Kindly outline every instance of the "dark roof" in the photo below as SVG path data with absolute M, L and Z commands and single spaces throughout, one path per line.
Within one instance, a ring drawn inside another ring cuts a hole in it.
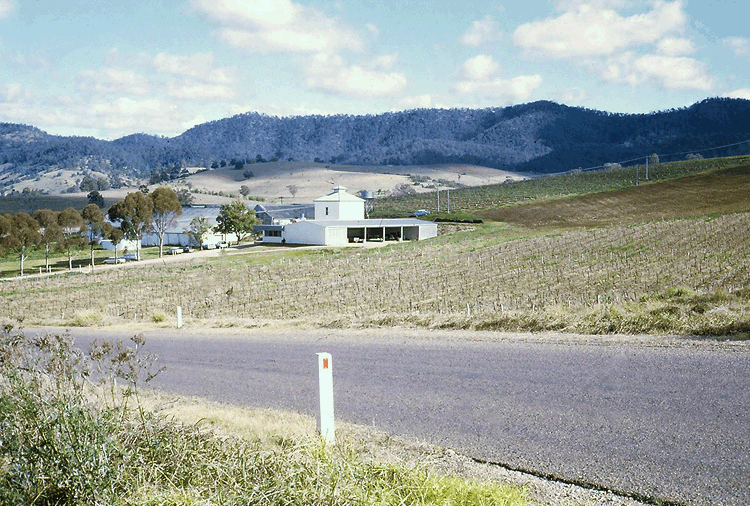
M 309 219 L 314 219 L 314 204 L 304 204 L 274 205 L 260 204 L 255 206 L 256 214 L 265 223 L 269 224 L 273 220 L 283 220 L 300 219 L 304 218 Z

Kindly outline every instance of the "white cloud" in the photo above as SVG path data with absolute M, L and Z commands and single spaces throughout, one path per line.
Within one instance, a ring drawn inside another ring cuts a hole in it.
M 563 91 L 556 94 L 556 99 L 557 101 L 567 105 L 576 106 L 586 103 L 590 99 L 590 95 L 587 91 L 580 88 L 571 88 Z
M 431 108 L 435 107 L 435 101 L 434 97 L 430 94 L 424 94 L 420 95 L 406 97 L 399 101 L 399 109 L 410 109 Z
M 499 71 L 500 67 L 493 57 L 485 54 L 481 54 L 467 60 L 461 68 L 462 74 L 467 80 L 476 81 L 486 80 Z
M 4 84 L 0 84 L 0 99 L 3 102 L 23 102 L 31 100 L 31 95 L 29 91 L 24 88 L 20 83 L 14 82 Z
M 724 39 L 723 40 L 723 44 L 731 48 L 735 55 L 739 57 L 750 57 L 750 39 L 742 37 L 729 37 Z
M 35 72 L 45 71 L 50 71 L 53 67 L 48 57 L 44 53 L 28 54 L 20 54 L 9 55 L 7 58 L 10 63 L 25 70 L 29 69 Z
M 347 65 L 340 56 L 320 53 L 312 58 L 307 69 L 307 85 L 310 87 L 349 96 L 364 98 L 398 94 L 407 87 L 407 80 L 404 74 L 396 72 L 383 72 L 374 68 L 370 68 L 360 65 Z M 377 65 L 378 58 L 374 61 Z
M 504 104 L 509 104 L 527 101 L 535 89 L 541 85 L 542 81 L 542 77 L 538 75 L 522 75 L 510 79 L 496 78 L 485 81 L 461 81 L 453 89 L 460 94 L 476 94 L 485 97 L 492 97 L 501 99 Z
M 736 98 L 750 100 L 750 88 L 741 88 L 743 89 L 738 89 L 728 93 L 724 94 L 724 97 L 731 98 Z
M 522 75 L 507 79 L 499 76 L 500 66 L 491 56 L 482 54 L 467 60 L 462 66 L 459 73 L 463 77 L 452 89 L 459 94 L 473 94 L 488 98 L 501 99 L 505 104 L 509 104 L 527 100 L 536 88 L 542 84 L 542 78 L 538 75 Z
M 236 97 L 236 93 L 234 89 L 228 86 L 221 84 L 193 83 L 184 83 L 180 84 L 173 84 L 169 86 L 169 96 L 183 100 L 204 101 L 219 100 L 232 100 Z
M 658 41 L 657 48 L 658 52 L 664 55 L 671 56 L 683 56 L 693 54 L 696 50 L 695 44 L 690 39 L 682 38 L 675 38 L 669 37 Z
M 0 0 L 0 19 L 9 17 L 15 8 L 16 4 L 17 4 L 16 0 Z
M 209 18 L 220 24 L 219 37 L 230 46 L 248 53 L 259 53 L 264 54 L 282 52 L 306 53 L 333 52 L 344 48 L 357 51 L 361 50 L 362 42 L 359 36 L 345 26 L 316 9 L 286 0 L 192 0 L 194 8 Z
M 105 68 L 98 71 L 93 71 L 89 70 L 83 71 L 78 75 L 78 86 L 85 93 L 114 94 L 123 94 L 144 96 L 149 93 L 149 87 L 147 79 L 133 70 L 129 69 Z
M 692 58 L 654 54 L 647 54 L 638 56 L 632 53 L 626 53 L 618 57 L 608 60 L 602 74 L 605 80 L 615 83 L 625 83 L 635 87 L 649 82 L 656 83 L 670 90 L 687 89 L 693 89 L 707 92 L 712 90 L 716 85 L 716 79 L 708 73 L 706 65 L 702 62 Z
M 393 53 L 391 54 L 378 56 L 373 59 L 370 65 L 373 68 L 377 68 L 385 70 L 389 70 L 393 68 L 399 57 L 397 53 Z
M 152 62 L 154 68 L 160 72 L 193 78 L 205 82 L 226 84 L 235 82 L 236 78 L 236 73 L 234 69 L 228 68 L 214 67 L 214 57 L 212 53 L 199 53 L 189 56 L 173 55 L 162 52 L 156 55 Z
M 498 39 L 502 35 L 498 32 L 495 20 L 491 15 L 487 15 L 482 20 L 474 21 L 461 38 L 461 43 L 468 46 L 477 47 L 487 42 L 490 42 Z
M 380 34 L 380 30 L 376 25 L 372 23 L 365 24 L 368 31 L 368 32 L 375 36 L 377 36 Z
M 621 2 L 610 2 L 602 1 L 590 3 L 571 1 L 565 3 L 567 10 L 557 17 L 537 21 L 519 26 L 514 33 L 514 42 L 530 56 L 554 59 L 569 59 L 591 56 L 611 55 L 633 46 L 654 43 L 671 33 L 680 33 L 685 30 L 688 19 L 681 0 L 670 2 L 656 2 L 654 8 L 646 13 L 623 16 L 611 7 L 623 6 Z

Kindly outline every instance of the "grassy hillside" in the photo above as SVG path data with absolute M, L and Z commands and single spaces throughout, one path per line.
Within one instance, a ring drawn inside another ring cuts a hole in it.
M 646 177 L 646 165 L 640 166 L 588 172 L 573 172 L 555 176 L 550 176 L 505 184 L 481 186 L 450 190 L 450 210 L 455 211 L 465 211 L 476 212 L 493 210 L 485 215 L 492 220 L 494 210 L 529 202 L 542 202 L 555 199 L 616 191 L 657 182 L 662 182 L 682 178 L 688 175 L 723 169 L 731 169 L 750 166 L 750 156 L 715 159 L 683 161 L 651 165 L 648 170 L 648 181 Z M 435 211 L 437 206 L 436 194 L 434 193 L 376 200 L 375 217 L 405 216 L 414 210 L 423 208 Z M 441 194 L 441 211 L 446 209 L 448 196 L 444 190 Z M 711 180 L 707 184 L 715 184 Z
M 750 160 L 742 159 L 740 165 L 715 169 L 702 173 L 656 183 L 650 182 L 619 191 L 605 192 L 573 197 L 540 203 L 532 203 L 481 211 L 477 213 L 486 219 L 510 223 L 526 227 L 554 228 L 559 227 L 597 227 L 611 225 L 688 218 L 708 215 L 750 211 Z
M 473 230 L 446 234 L 428 242 L 399 244 L 377 249 L 272 249 L 249 254 L 228 254 L 217 258 L 69 276 L 2 283 L 0 294 L 4 316 L 22 316 L 34 324 L 91 325 L 144 321 L 173 326 L 176 306 L 181 306 L 186 325 L 243 326 L 286 324 L 346 327 L 390 325 L 503 330 L 558 330 L 589 333 L 672 333 L 745 337 L 750 331 L 750 216 L 748 212 L 748 160 L 734 158 L 711 172 L 602 193 L 554 199 L 486 212 L 488 216 L 501 218 L 504 223 L 488 223 Z

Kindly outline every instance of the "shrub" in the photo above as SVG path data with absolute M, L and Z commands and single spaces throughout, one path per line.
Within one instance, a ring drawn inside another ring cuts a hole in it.
M 134 337 L 136 348 L 125 347 L 121 342 L 95 347 L 99 352 L 96 362 L 75 347 L 70 334 L 46 334 L 30 337 L 7 323 L 0 334 L 0 433 L 2 437 L 0 448 L 0 503 L 8 505 L 47 504 L 109 504 L 122 492 L 127 460 L 122 434 L 127 405 L 114 395 L 106 404 L 98 404 L 89 389 L 94 371 L 103 381 L 115 376 L 126 379 L 129 385 L 136 386 L 150 359 L 139 356 L 137 347 L 143 338 Z

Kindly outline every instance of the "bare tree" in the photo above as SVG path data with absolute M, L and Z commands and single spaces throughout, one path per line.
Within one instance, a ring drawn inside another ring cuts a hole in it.
M 290 184 L 286 186 L 293 199 L 295 197 L 299 189 L 298 185 L 294 184 Z

